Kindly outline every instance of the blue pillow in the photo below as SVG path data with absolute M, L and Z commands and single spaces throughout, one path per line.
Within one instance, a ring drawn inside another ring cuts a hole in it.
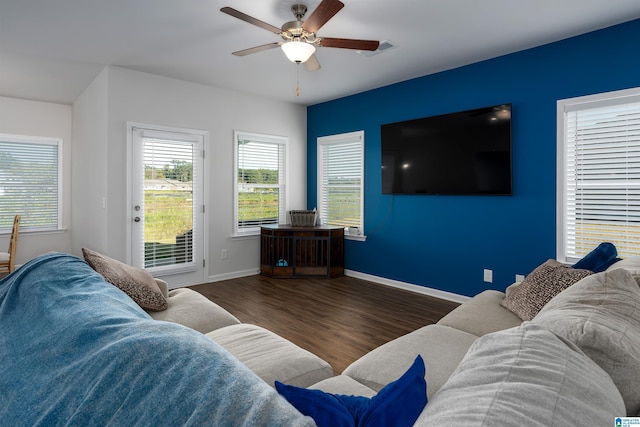
M 614 244 L 607 242 L 601 243 L 593 250 L 571 267 L 578 269 L 584 269 L 589 270 L 595 273 L 601 272 L 605 270 L 620 259 L 617 258 L 617 250 Z
M 427 403 L 427 398 L 424 361 L 419 354 L 412 365 L 400 378 L 381 389 L 377 395 L 371 398 L 327 393 L 320 390 L 307 389 L 283 384 L 277 381 L 275 383 L 276 390 L 304 415 L 312 417 L 319 427 L 352 427 L 357 426 L 380 427 L 392 425 L 397 427 L 412 426 L 417 419 Z

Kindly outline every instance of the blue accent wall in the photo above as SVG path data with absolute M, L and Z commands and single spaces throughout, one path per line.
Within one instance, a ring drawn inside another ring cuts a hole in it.
M 361 130 L 365 130 L 365 242 L 347 240 L 345 250 L 345 268 L 355 271 L 469 296 L 490 288 L 502 290 L 514 281 L 515 274 L 526 274 L 547 259 L 556 258 L 556 100 L 640 86 L 640 19 L 627 23 L 535 48 L 308 107 L 308 208 L 317 206 L 317 137 Z M 512 132 L 513 196 L 464 196 L 382 195 L 381 187 L 380 124 L 489 106 L 512 102 Z M 493 269 L 493 284 L 482 281 L 484 268 Z M 384 60 L 382 56 L 365 59 L 375 68 L 377 58 Z

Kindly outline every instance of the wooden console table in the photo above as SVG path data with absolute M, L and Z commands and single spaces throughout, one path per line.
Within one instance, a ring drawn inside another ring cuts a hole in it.
M 343 227 L 321 226 L 306 226 L 270 225 L 261 227 L 261 274 L 273 277 L 335 277 L 344 275 L 344 231 Z

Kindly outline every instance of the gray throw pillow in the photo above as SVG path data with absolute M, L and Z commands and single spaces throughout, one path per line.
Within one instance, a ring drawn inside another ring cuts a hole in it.
M 157 311 L 165 310 L 168 306 L 166 299 L 151 274 L 145 270 L 131 266 L 86 248 L 82 248 L 83 255 L 86 262 L 108 282 L 116 286 L 128 295 L 142 308 L 146 310 Z
M 608 374 L 573 345 L 562 340 L 550 332 L 530 322 L 524 322 L 521 326 L 485 335 L 476 340 L 449 379 L 430 400 L 416 423 L 421 426 L 540 426 L 609 426 L 615 417 L 624 412 L 624 402 Z
M 591 271 L 582 269 L 575 269 L 565 265 L 555 260 L 550 259 L 535 269 L 525 278 L 521 284 L 510 291 L 500 304 L 517 315 L 523 320 L 530 320 L 555 296 L 565 289 L 592 273 Z
M 596 274 L 585 279 L 569 288 L 558 295 L 542 309 L 532 322 L 575 344 L 604 370 L 610 375 L 623 397 L 628 415 L 634 415 L 640 413 L 640 288 L 637 282 L 640 278 L 632 276 L 630 272 L 624 269 L 617 269 L 610 271 Z
M 606 271 L 611 271 L 622 268 L 630 271 L 632 275 L 640 275 L 640 256 L 633 256 L 631 257 L 625 258 L 615 263 L 608 267 Z

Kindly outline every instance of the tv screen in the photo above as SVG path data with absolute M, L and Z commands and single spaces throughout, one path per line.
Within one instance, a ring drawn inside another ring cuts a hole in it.
M 382 194 L 474 195 L 512 195 L 511 164 L 511 103 L 495 106 L 381 125 Z

